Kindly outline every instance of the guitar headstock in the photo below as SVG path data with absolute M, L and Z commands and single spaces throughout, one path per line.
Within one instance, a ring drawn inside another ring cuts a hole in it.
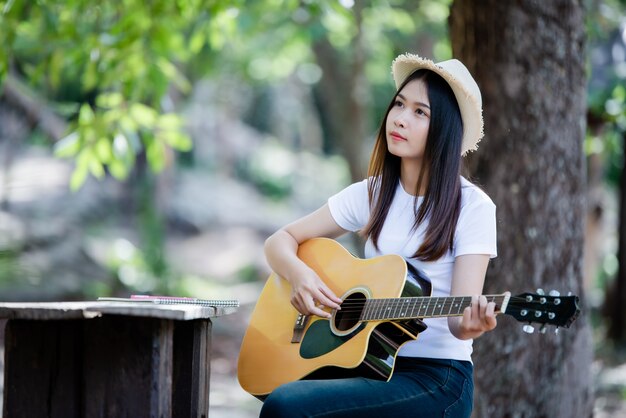
M 511 297 L 506 307 L 505 313 L 512 316 L 520 322 L 533 323 L 538 323 L 544 325 L 553 325 L 568 328 L 574 321 L 580 313 L 580 309 L 578 305 L 579 299 L 577 296 L 561 296 L 557 291 L 551 291 L 547 296 L 540 288 L 536 293 L 524 293 Z M 525 331 L 532 332 L 532 327 L 525 328 Z

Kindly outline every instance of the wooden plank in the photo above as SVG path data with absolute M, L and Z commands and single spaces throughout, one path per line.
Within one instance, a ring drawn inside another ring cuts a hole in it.
M 92 418 L 137 417 L 150 417 L 152 393 L 153 338 L 158 320 L 146 318 L 131 318 L 111 316 L 84 321 L 84 345 L 83 378 L 85 390 L 84 403 L 84 416 Z
M 32 417 L 69 418 L 81 416 L 81 401 L 83 389 L 77 377 L 80 373 L 81 361 L 81 339 L 82 329 L 80 321 L 48 321 L 44 322 L 24 320 L 9 320 L 6 325 L 5 336 L 5 346 L 4 395 L 3 416 L 8 417 L 25 418 Z
M 193 322 L 194 328 L 192 366 L 192 382 L 191 417 L 205 418 L 208 417 L 209 405 L 210 374 L 211 325 L 211 320 L 198 320 Z
M 106 302 L 93 301 L 89 302 L 56 302 L 0 303 L 0 318 L 44 320 L 93 318 L 105 315 L 118 315 L 181 320 L 204 319 L 228 314 L 234 312 L 238 308 L 230 307 L 209 307 L 193 305 L 174 304 L 173 305 L 125 302 Z
M 150 413 L 150 418 L 170 418 L 172 415 L 172 382 L 173 360 L 173 334 L 174 326 L 172 320 L 159 320 L 155 325 L 155 330 L 152 339 L 152 375 Z
M 212 323 L 209 319 L 175 323 L 174 333 L 173 416 L 177 418 L 187 417 L 204 418 L 208 416 L 209 406 L 210 366 L 211 332 Z

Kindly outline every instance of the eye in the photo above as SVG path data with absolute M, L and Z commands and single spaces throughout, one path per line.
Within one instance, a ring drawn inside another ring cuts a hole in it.
M 423 115 L 424 116 L 427 114 L 420 108 L 418 108 L 415 113 L 421 116 Z
M 397 100 L 395 100 L 394 103 L 394 107 L 402 107 L 403 105 L 403 103 L 401 101 Z

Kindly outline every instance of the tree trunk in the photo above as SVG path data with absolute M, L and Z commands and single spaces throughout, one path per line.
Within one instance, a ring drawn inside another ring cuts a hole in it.
M 366 174 L 366 164 L 363 152 L 368 133 L 366 120 L 367 114 L 367 96 L 365 68 L 365 48 L 363 44 L 362 21 L 363 8 L 370 2 L 361 1 L 354 4 L 353 11 L 357 33 L 352 41 L 351 53 L 344 57 L 335 49 L 327 38 L 320 39 L 312 46 L 317 62 L 323 70 L 323 76 L 320 81 L 319 92 L 322 103 L 322 111 L 328 122 L 330 138 L 328 142 L 337 144 L 341 154 L 348 162 L 351 177 L 353 181 L 362 180 Z
M 582 314 L 570 329 L 554 334 L 551 329 L 545 334 L 523 334 L 520 324 L 507 317 L 500 317 L 497 330 L 476 340 L 474 353 L 476 389 L 474 417 L 588 417 L 592 415 L 593 400 L 590 373 L 592 357 L 591 337 L 584 292 L 582 270 L 585 206 L 585 172 L 583 146 L 585 120 L 584 17 L 582 0 L 562 0 L 546 1 L 456 0 L 451 9 L 450 24 L 453 55 L 463 61 L 476 78 L 483 95 L 486 136 L 471 159 L 472 173 L 497 205 L 499 256 L 491 262 L 485 286 L 486 293 L 511 290 L 513 294 L 538 288 L 581 295 Z
M 618 345 L 622 347 L 626 347 L 626 309 L 623 308 L 626 306 L 626 167 L 622 167 L 620 182 L 620 191 L 619 212 L 618 217 L 619 221 L 618 262 L 619 262 L 618 273 L 609 290 L 606 297 L 606 305 L 608 324 L 607 336 Z M 626 134 L 622 134 L 623 146 L 626 146 Z

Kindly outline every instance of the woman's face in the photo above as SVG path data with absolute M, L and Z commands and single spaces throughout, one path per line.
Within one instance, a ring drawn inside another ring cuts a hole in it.
M 388 150 L 395 156 L 406 159 L 416 159 L 421 160 L 424 154 L 430 122 L 431 111 L 428 96 L 427 87 L 424 81 L 417 79 L 407 83 L 397 96 L 392 107 L 387 116 L 386 125 L 386 135 Z

